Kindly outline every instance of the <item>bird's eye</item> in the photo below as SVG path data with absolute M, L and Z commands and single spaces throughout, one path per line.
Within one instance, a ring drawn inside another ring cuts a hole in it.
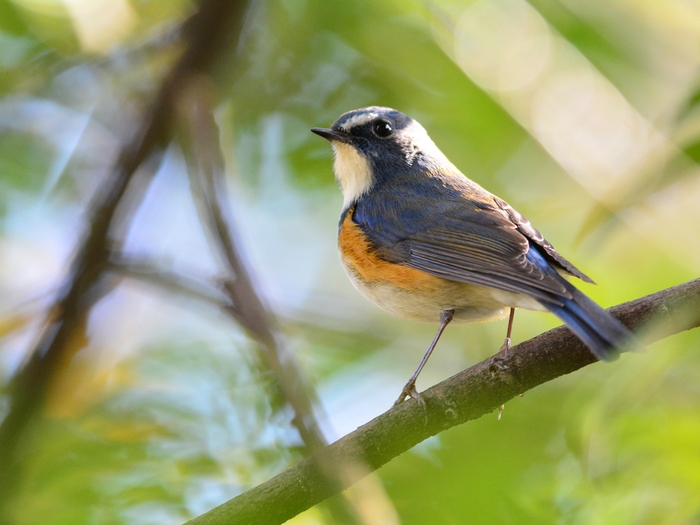
M 384 120 L 378 120 L 373 123 L 372 128 L 373 132 L 377 137 L 381 138 L 385 138 L 391 135 L 393 131 L 393 129 L 390 123 Z

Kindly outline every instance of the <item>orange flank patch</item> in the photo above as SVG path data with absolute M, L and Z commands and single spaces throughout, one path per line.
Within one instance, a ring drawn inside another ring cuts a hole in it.
M 416 269 L 387 261 L 377 256 L 373 248 L 359 226 L 353 222 L 351 217 L 354 210 L 350 210 L 346 216 L 340 229 L 338 241 L 339 249 L 344 264 L 352 270 L 363 284 L 378 283 L 392 284 L 408 291 L 424 290 L 428 288 L 438 287 L 445 280 Z

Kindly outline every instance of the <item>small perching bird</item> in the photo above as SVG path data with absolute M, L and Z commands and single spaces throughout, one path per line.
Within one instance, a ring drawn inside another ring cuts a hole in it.
M 575 276 L 587 282 L 594 282 L 560 255 L 528 221 L 504 201 L 467 178 L 440 151 L 420 124 L 397 110 L 381 107 L 369 107 L 347 112 L 339 117 L 330 129 L 315 128 L 311 131 L 331 141 L 335 155 L 334 171 L 344 196 L 338 235 L 340 257 L 346 272 L 357 289 L 366 297 L 391 314 L 422 322 L 440 322 L 440 327 L 418 368 L 403 389 L 397 403 L 409 396 L 420 399 L 414 383 L 449 322 L 479 322 L 502 318 L 510 308 L 511 314 L 505 345 L 507 349 L 514 308 L 550 311 L 560 318 L 588 347 L 599 360 L 611 360 L 632 335 L 626 327 L 568 282 L 562 275 Z

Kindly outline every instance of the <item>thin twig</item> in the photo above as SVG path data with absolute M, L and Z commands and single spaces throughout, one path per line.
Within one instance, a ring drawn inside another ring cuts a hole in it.
M 191 162 L 190 172 L 193 190 L 198 198 L 202 220 L 208 228 L 212 243 L 230 276 L 223 285 L 230 301 L 229 312 L 257 342 L 262 361 L 272 373 L 282 399 L 291 406 L 295 414 L 292 422 L 299 432 L 308 455 L 318 453 L 328 444 L 321 430 L 315 411 L 319 409 L 317 394 L 305 378 L 294 355 L 279 332 L 277 321 L 254 284 L 244 260 L 229 207 L 226 186 L 223 156 L 219 148 L 218 131 L 213 114 L 215 98 L 212 87 L 206 80 L 193 82 L 191 88 L 183 92 L 182 113 L 190 133 L 181 143 L 191 151 L 186 156 Z M 362 504 L 356 505 L 354 500 L 345 498 L 334 502 L 328 508 L 335 522 L 348 524 L 357 523 L 386 523 L 392 520 L 363 516 Z M 347 473 L 343 464 L 327 464 L 324 473 L 327 484 L 342 487 Z M 374 501 L 385 493 L 376 479 L 371 497 Z M 388 498 L 384 502 L 384 508 L 392 508 Z M 361 468 L 360 464 L 354 463 L 353 471 Z M 364 498 L 361 491 L 355 499 Z
M 192 187 L 199 199 L 203 222 L 208 229 L 215 251 L 223 263 L 229 276 L 224 285 L 225 291 L 229 296 L 231 313 L 239 322 L 259 343 L 260 350 L 267 365 L 271 369 L 287 400 L 296 413 L 294 424 L 312 452 L 327 445 L 312 410 L 318 399 L 304 379 L 294 356 L 282 342 L 276 322 L 253 283 L 248 269 L 243 260 L 229 208 L 224 175 L 223 159 L 220 152 L 217 128 L 213 118 L 213 87 L 203 80 L 191 85 L 183 94 L 183 100 L 179 107 L 187 120 L 188 140 L 182 142 L 185 148 L 191 148 L 191 155 L 186 156 L 197 164 L 190 168 Z
M 230 302 L 222 285 L 214 285 L 205 280 L 196 278 L 176 272 L 165 270 L 155 261 L 148 257 L 136 257 L 131 255 L 113 254 L 106 269 L 120 275 L 152 284 L 166 290 L 198 300 L 220 309 L 230 308 Z
M 511 348 L 507 356 L 502 352 L 434 386 L 421 394 L 427 407 L 428 420 L 426 425 L 424 407 L 413 399 L 389 410 L 326 448 L 320 453 L 299 463 L 266 482 L 190 521 L 186 525 L 221 525 L 233 523 L 240 525 L 274 525 L 283 523 L 299 513 L 335 494 L 338 488 L 324 483 L 322 464 L 345 464 L 356 461 L 375 469 L 429 437 L 452 427 L 485 415 L 516 396 L 537 386 L 596 362 L 583 343 L 565 327 L 560 327 Z M 679 332 L 700 326 L 700 279 L 617 306 L 609 311 L 649 343 Z M 363 475 L 361 470 L 348 484 L 358 481 Z

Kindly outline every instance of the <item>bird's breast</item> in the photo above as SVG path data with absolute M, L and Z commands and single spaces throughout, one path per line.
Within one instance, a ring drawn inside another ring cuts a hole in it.
M 355 279 L 363 283 L 372 283 L 383 282 L 407 290 L 432 290 L 444 280 L 416 269 L 387 261 L 378 256 L 375 248 L 360 226 L 355 223 L 351 217 L 352 213 L 348 213 L 340 226 L 338 242 L 341 259 L 346 269 L 351 270 Z
M 439 322 L 441 313 L 446 310 L 455 309 L 455 321 L 473 322 L 490 320 L 502 317 L 505 305 L 493 298 L 492 294 L 493 290 L 486 287 L 448 280 L 404 265 L 388 261 L 379 256 L 376 249 L 360 226 L 352 221 L 352 208 L 340 224 L 338 240 L 339 254 L 345 270 L 355 287 L 367 298 L 388 312 L 398 316 L 422 322 Z

